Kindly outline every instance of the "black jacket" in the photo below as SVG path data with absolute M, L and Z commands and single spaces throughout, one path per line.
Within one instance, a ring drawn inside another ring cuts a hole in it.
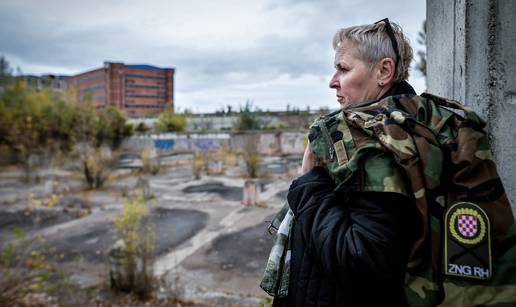
M 294 213 L 295 221 L 292 231 L 292 252 L 289 293 L 287 298 L 274 300 L 274 306 L 406 306 L 403 291 L 405 271 L 409 251 L 417 235 L 418 214 L 412 200 L 400 194 L 393 193 L 363 192 L 359 193 L 340 186 L 336 187 L 333 181 L 324 168 L 316 167 L 293 182 L 287 196 L 289 204 Z
M 415 240 L 419 235 L 419 216 L 413 200 L 398 193 L 362 192 L 351 191 L 344 186 L 336 187 L 332 179 L 323 167 L 315 167 L 311 171 L 294 181 L 289 190 L 287 198 L 295 217 L 292 235 L 291 267 L 288 298 L 274 300 L 274 306 L 405 306 L 404 281 L 408 255 Z M 407 82 L 403 81 L 396 84 L 379 99 L 400 94 L 416 94 L 413 88 Z

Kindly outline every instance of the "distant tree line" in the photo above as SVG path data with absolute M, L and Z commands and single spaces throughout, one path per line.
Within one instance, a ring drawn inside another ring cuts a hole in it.
M 418 49 L 417 54 L 419 58 L 416 62 L 416 69 L 419 70 L 426 78 L 427 72 L 427 62 L 426 45 L 426 41 L 427 29 L 426 20 L 424 20 L 422 24 L 422 27 L 418 34 L 417 42 L 424 46 L 425 50 L 419 50 Z

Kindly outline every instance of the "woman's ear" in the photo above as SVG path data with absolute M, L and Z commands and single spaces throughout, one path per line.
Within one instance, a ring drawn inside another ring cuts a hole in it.
M 382 87 L 391 83 L 393 83 L 394 80 L 395 64 L 394 60 L 390 58 L 383 58 L 377 65 L 378 70 L 377 71 L 377 77 L 378 85 Z

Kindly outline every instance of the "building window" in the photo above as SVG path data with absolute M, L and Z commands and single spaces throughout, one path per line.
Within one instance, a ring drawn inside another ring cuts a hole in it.
M 97 84 L 91 85 L 79 88 L 78 91 L 80 93 L 90 91 L 92 91 L 96 89 L 103 88 L 105 87 L 105 84 L 103 83 L 99 83 Z
M 96 80 L 105 78 L 105 74 L 103 72 L 102 74 L 92 75 L 94 76 L 84 77 L 85 78 L 78 77 L 75 81 L 74 79 L 74 83 L 81 83 Z
M 166 105 L 162 104 L 124 104 L 125 108 L 134 109 L 134 108 L 145 109 L 165 109 L 166 107 Z
M 125 74 L 126 77 L 139 78 L 151 79 L 158 80 L 164 80 L 167 78 L 163 76 L 146 75 L 144 74 Z
M 128 83 L 130 84 L 126 84 L 126 87 L 134 88 L 151 89 L 163 89 L 166 87 L 163 85 L 148 85 L 142 84 Z
M 166 99 L 166 95 L 148 95 L 140 94 L 126 93 L 126 97 L 137 98 L 142 98 L 159 99 Z

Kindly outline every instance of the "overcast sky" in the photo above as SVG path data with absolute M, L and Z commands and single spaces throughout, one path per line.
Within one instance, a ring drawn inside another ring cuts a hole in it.
M 246 1 L 230 0 L 148 1 L 136 0 L 117 1 L 99 0 L 79 1 L 1 0 L 0 5 L 0 52 L 14 68 L 19 67 L 24 74 L 74 74 L 100 67 L 104 61 L 115 61 L 130 64 L 146 64 L 175 68 L 175 105 L 181 110 L 188 108 L 195 112 L 212 112 L 227 105 L 238 108 L 248 99 L 263 110 L 284 110 L 287 104 L 301 108 L 338 107 L 334 91 L 328 88 L 328 82 L 333 70 L 333 50 L 330 42 L 337 29 L 348 26 L 374 22 L 386 17 L 400 24 L 411 41 L 415 53 L 422 48 L 417 42 L 417 34 L 425 17 L 425 0 L 374 1 L 336 0 L 260 0 Z M 410 81 L 419 93 L 425 89 L 424 78 L 412 68 Z

